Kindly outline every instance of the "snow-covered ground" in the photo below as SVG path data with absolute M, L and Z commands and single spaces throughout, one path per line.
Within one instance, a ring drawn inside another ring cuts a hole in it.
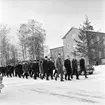
M 39 80 L 34 80 L 31 78 L 27 80 L 28 79 L 12 78 L 7 78 L 5 77 L 3 82 L 5 86 L 2 90 L 2 92 L 0 95 L 0 105 L 105 105 L 105 66 L 97 66 L 96 68 L 95 66 L 95 71 L 93 75 L 89 75 L 88 77 L 90 78 L 86 79 L 85 80 L 84 76 L 80 76 L 80 80 L 73 79 L 72 81 L 67 81 L 63 82 L 52 80 L 48 81 L 44 80 L 37 79 Z

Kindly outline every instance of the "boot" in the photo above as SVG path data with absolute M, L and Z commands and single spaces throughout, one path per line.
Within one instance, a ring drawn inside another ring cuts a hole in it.
M 68 80 L 71 81 L 70 77 L 68 77 Z
M 65 80 L 61 79 L 60 81 L 63 82 Z
M 88 78 L 86 75 L 85 78 Z

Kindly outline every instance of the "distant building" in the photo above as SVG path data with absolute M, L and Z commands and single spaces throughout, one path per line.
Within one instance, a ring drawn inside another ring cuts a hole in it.
M 95 54 L 94 59 L 92 62 L 89 57 L 89 59 L 86 58 L 85 61 L 86 59 L 86 63 L 95 63 L 97 60 L 100 64 L 101 63 L 105 62 L 105 33 L 97 32 L 90 31 L 86 31 L 87 36 L 89 34 L 90 34 L 94 35 L 94 39 L 92 39 L 89 43 L 89 50 L 94 50 Z M 74 39 L 79 40 L 78 35 L 80 31 L 79 30 L 79 29 L 72 27 L 66 34 L 62 39 L 63 39 L 64 51 L 64 60 L 68 54 L 72 60 L 73 56 L 72 52 L 74 52 L 76 45 L 76 43 Z M 77 58 L 78 59 L 80 59 L 79 55 Z M 93 42 L 99 42 L 97 43 L 93 44 L 95 43 Z
M 57 47 L 57 48 L 50 49 L 50 54 L 54 61 L 56 58 L 57 58 L 59 53 L 60 53 L 63 60 L 64 60 L 64 47 L 62 45 L 61 47 Z

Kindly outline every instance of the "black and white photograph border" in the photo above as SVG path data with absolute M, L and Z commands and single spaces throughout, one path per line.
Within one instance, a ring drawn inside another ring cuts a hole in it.
M 105 0 L 0 0 L 0 105 L 71 105 L 105 105 Z

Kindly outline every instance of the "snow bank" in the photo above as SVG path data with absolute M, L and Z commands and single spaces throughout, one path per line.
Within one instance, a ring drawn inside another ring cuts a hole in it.
M 94 70 L 94 74 L 102 76 L 103 75 L 105 75 L 105 65 L 100 65 L 98 66 L 94 66 L 95 72 Z

